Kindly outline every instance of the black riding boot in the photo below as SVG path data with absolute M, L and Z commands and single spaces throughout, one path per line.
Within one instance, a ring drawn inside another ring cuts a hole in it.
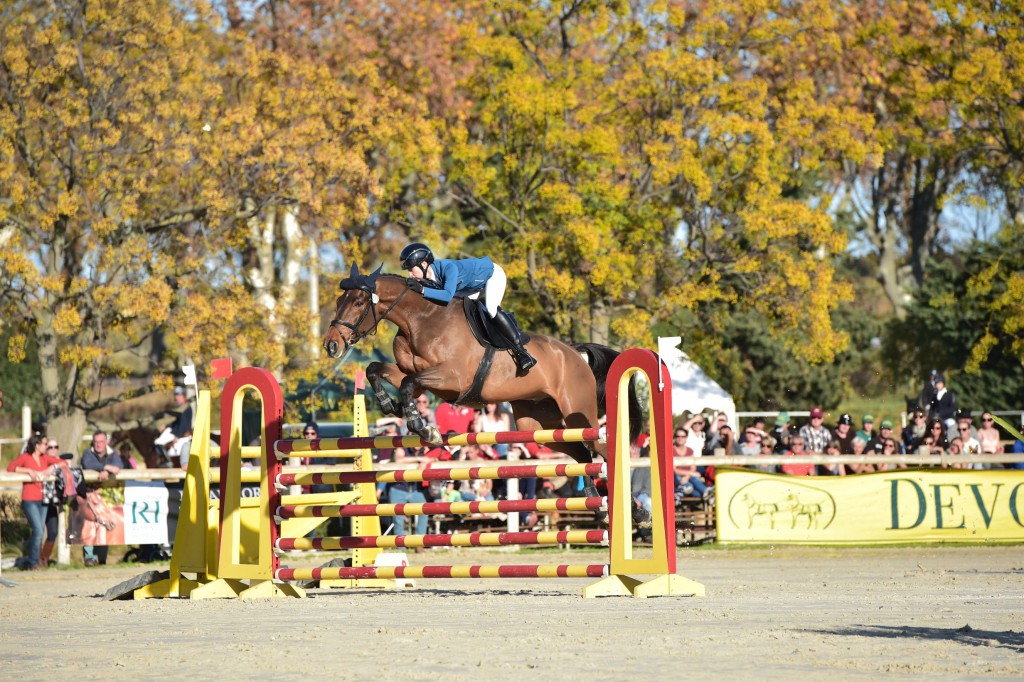
M 522 343 L 520 334 L 514 323 L 503 311 L 499 310 L 492 321 L 512 347 L 512 352 L 519 371 L 524 374 L 537 364 L 537 360 L 527 351 Z

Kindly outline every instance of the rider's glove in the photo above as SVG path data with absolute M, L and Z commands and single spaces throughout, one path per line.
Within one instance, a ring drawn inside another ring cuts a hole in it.
M 423 293 L 423 284 L 419 279 L 410 277 L 407 281 L 408 288 L 418 293 Z

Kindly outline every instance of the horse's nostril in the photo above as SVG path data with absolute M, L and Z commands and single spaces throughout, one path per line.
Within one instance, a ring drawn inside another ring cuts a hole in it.
M 338 349 L 338 345 L 336 341 L 331 340 L 327 342 L 326 347 L 328 354 L 333 357 L 336 356 Z

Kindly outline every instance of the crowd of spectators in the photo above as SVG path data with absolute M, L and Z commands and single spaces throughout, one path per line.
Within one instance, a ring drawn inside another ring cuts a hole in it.
M 860 416 L 859 427 L 850 413 L 840 414 L 833 425 L 825 424 L 825 410 L 813 406 L 805 423 L 795 423 L 784 410 L 770 421 L 758 416 L 734 432 L 725 413 L 687 413 L 676 423 L 672 439 L 676 500 L 714 501 L 714 466 L 701 465 L 701 457 L 716 455 L 751 456 L 751 469 L 797 476 L 838 476 L 906 468 L 906 463 L 758 464 L 757 456 L 841 455 L 992 454 L 1003 452 L 1005 445 L 989 411 L 982 412 L 977 425 L 969 409 L 958 408 L 955 394 L 946 387 L 942 374 L 932 371 L 920 396 L 920 405 L 910 412 L 907 425 L 899 429 L 890 417 L 877 421 L 871 413 Z M 48 565 L 56 534 L 56 515 L 60 504 L 41 482 L 59 472 L 69 472 L 70 454 L 57 458 L 58 443 L 39 433 L 29 440 L 24 451 L 7 469 L 32 476 L 23 486 L 22 507 L 32 529 L 21 568 L 40 568 Z M 374 454 L 379 465 L 411 465 L 426 469 L 442 461 L 538 460 L 563 457 L 541 443 L 379 449 Z M 454 502 L 508 499 L 506 480 L 446 481 L 378 484 L 377 500 L 393 504 L 437 501 Z M 444 402 L 433 408 L 428 394 L 415 399 L 419 416 L 443 433 L 500 432 L 514 429 L 510 404 L 489 404 L 479 410 Z M 80 460 L 81 469 L 96 471 L 100 482 L 115 478 L 122 469 L 136 466 L 126 443 L 120 453 L 111 447 L 106 432 L 96 431 Z M 185 467 L 194 418 L 183 388 L 173 391 L 178 412 L 155 443 Z M 96 486 L 73 482 L 69 473 L 60 473 L 68 478 L 68 497 L 85 523 L 95 526 L 89 537 L 102 539 L 112 520 L 104 518 Z M 519 498 L 579 496 L 587 484 L 581 477 L 518 480 Z M 632 483 L 633 497 L 650 510 L 650 468 L 634 467 Z M 403 436 L 404 420 L 392 417 L 377 420 L 378 435 Z M 106 544 L 84 545 L 84 563 L 89 566 L 107 562 Z M 633 459 L 649 456 L 649 436 L 644 434 L 630 445 Z M 382 519 L 383 527 L 400 536 L 407 533 L 405 518 Z M 412 516 L 416 534 L 427 532 L 428 516 Z M 537 525 L 537 514 L 523 512 L 519 524 L 527 528 Z M 952 466 L 986 469 L 995 466 L 982 459 Z M 309 422 L 301 432 L 304 438 L 318 438 L 318 425 Z M 1024 454 L 1024 443 L 1015 441 L 1011 451 Z M 1024 463 L 1005 466 L 1022 470 Z M 310 492 L 327 492 L 331 485 Z M 487 515 L 503 521 L 505 515 Z

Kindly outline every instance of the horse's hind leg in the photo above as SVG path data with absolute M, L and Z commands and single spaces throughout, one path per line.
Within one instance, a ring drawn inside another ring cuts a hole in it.
M 383 383 L 383 377 L 390 378 L 396 374 L 401 375 L 399 381 L 405 377 L 394 364 L 387 365 L 379 362 L 374 362 L 366 367 L 366 377 L 371 387 L 380 408 L 385 415 L 400 416 L 399 409 L 385 389 Z M 397 387 L 398 383 L 390 382 Z

